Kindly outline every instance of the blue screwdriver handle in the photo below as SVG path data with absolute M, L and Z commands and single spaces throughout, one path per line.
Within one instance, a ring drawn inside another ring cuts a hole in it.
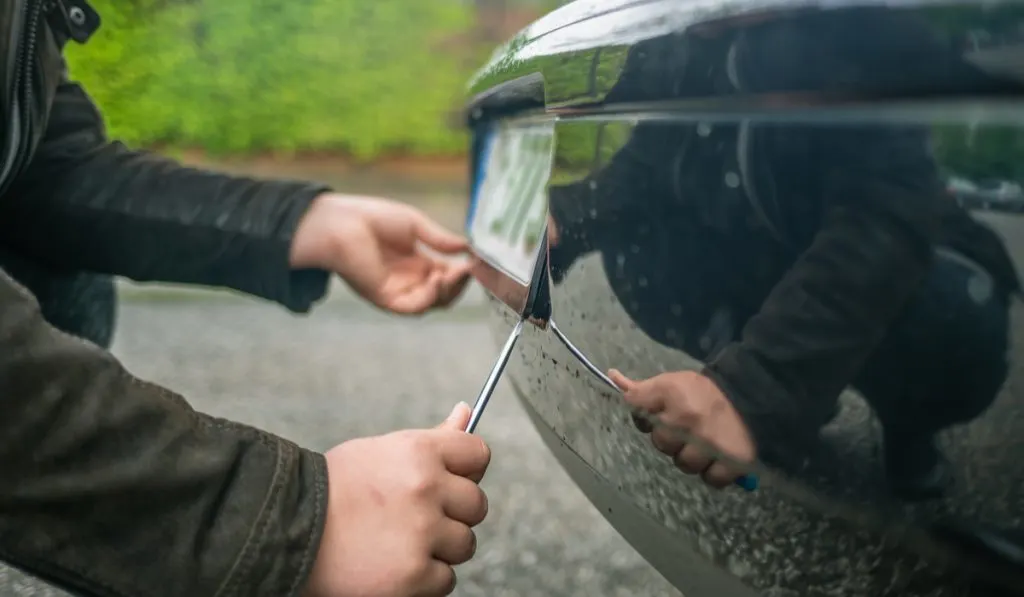
M 759 480 L 757 476 L 752 474 L 747 474 L 735 480 L 734 484 L 747 492 L 752 492 L 758 489 L 759 485 Z

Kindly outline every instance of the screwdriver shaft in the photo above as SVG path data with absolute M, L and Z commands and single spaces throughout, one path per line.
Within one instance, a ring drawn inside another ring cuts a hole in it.
M 503 372 L 514 349 L 515 345 L 523 330 L 525 319 L 520 318 L 510 334 L 503 347 L 472 408 L 471 416 L 466 428 L 466 432 L 470 433 L 474 432 Z

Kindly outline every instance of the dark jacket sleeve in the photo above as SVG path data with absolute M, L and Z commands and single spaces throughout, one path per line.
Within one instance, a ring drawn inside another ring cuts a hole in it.
M 295 311 L 303 312 L 325 294 L 329 276 L 324 271 L 290 270 L 288 256 L 295 229 L 313 199 L 328 188 L 303 182 L 271 181 L 213 173 L 180 165 L 170 159 L 131 150 L 106 138 L 103 121 L 95 105 L 79 85 L 65 80 L 57 91 L 46 133 L 33 161 L 0 203 L 0 238 L 13 249 L 54 267 L 115 274 L 138 280 L 223 286 L 278 302 Z
M 92 595 L 126 597 L 219 595 L 225 597 L 263 595 L 298 596 L 316 555 L 325 520 L 327 481 L 324 457 L 254 429 L 194 412 L 180 396 L 131 376 L 110 354 L 89 343 L 64 334 L 45 323 L 32 296 L 0 270 L 0 474 L 0 558 L 55 582 Z
M 768 456 L 794 444 L 792 439 L 813 434 L 829 417 L 842 390 L 850 383 L 920 285 L 929 266 L 938 232 L 941 186 L 926 145 L 927 136 L 914 131 L 855 129 L 824 135 L 831 146 L 822 169 L 823 221 L 811 244 L 765 300 L 759 312 L 746 323 L 739 341 L 727 346 L 703 370 L 726 392 L 752 431 L 761 453 Z

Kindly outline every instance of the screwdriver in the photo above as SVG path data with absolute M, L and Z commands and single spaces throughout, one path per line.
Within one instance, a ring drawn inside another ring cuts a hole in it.
M 465 431 L 470 434 L 474 432 L 510 358 L 516 344 L 523 331 L 525 318 L 520 317 L 509 335 L 472 408 L 472 412 Z M 594 373 L 607 385 L 621 393 L 621 389 L 571 344 L 558 328 L 553 320 L 548 323 L 555 334 L 587 369 Z M 734 484 L 748 492 L 754 492 L 759 486 L 758 476 L 749 473 L 737 479 Z
M 525 318 L 520 317 L 512 330 L 501 351 L 476 400 L 473 405 L 471 415 L 465 431 L 470 434 L 474 432 L 485 409 L 510 358 L 516 343 L 522 333 Z

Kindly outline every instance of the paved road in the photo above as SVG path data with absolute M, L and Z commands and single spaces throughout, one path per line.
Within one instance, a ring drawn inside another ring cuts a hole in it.
M 133 372 L 184 393 L 201 410 L 262 426 L 314 449 L 325 449 L 344 439 L 439 422 L 455 402 L 474 398 L 496 348 L 483 322 L 484 312 L 475 291 L 463 305 L 448 313 L 417 320 L 398 320 L 381 315 L 344 296 L 330 301 L 309 317 L 293 317 L 274 306 L 218 295 L 194 298 L 161 293 L 132 298 L 124 305 L 115 352 Z M 457 595 L 497 597 L 628 596 L 679 597 L 596 513 L 547 452 L 507 387 L 500 387 L 480 427 L 493 448 L 493 464 L 484 485 L 492 503 L 490 518 L 479 529 L 480 549 L 474 562 L 460 569 Z M 63 594 L 0 565 L 0 595 L 54 596 Z

